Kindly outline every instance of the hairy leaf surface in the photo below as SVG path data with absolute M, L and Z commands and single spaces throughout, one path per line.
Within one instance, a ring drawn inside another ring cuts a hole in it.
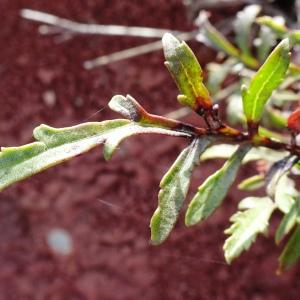
M 199 161 L 199 155 L 208 147 L 211 142 L 210 138 L 204 138 L 200 139 L 195 139 L 191 145 L 182 151 L 177 159 L 162 179 L 160 185 L 161 190 L 160 190 L 158 198 L 159 201 L 158 206 L 151 220 L 151 239 L 153 244 L 160 244 L 166 239 L 174 226 L 178 216 L 179 212 L 187 193 L 189 187 L 192 171 Z
M 1 148 L 0 157 L 0 190 L 2 190 L 10 185 L 33 175 L 87 151 L 102 143 L 106 142 L 104 149 L 104 155 L 106 159 L 110 158 L 117 146 L 124 138 L 134 134 L 147 133 L 152 133 L 167 134 L 179 136 L 188 136 L 187 134 L 181 133 L 166 129 L 143 125 L 126 120 L 120 119 L 100 122 L 91 122 L 71 127 L 63 128 L 55 128 L 45 125 L 41 125 L 34 130 L 34 136 L 37 142 L 18 147 Z

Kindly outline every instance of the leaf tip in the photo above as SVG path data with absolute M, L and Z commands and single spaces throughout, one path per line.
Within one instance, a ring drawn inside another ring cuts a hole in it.
M 174 55 L 174 49 L 175 49 L 180 46 L 180 42 L 181 43 L 175 36 L 170 33 L 165 33 L 162 38 L 162 41 L 164 53 L 166 59 L 169 57 Z
M 114 95 L 108 104 L 109 107 L 114 111 L 119 113 L 130 120 L 135 121 L 139 121 L 144 114 L 146 113 L 144 109 L 141 106 L 134 98 L 129 95 L 128 94 L 125 98 L 123 95 Z

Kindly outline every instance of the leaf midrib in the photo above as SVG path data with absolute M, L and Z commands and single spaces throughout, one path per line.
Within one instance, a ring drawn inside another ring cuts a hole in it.
M 255 118 L 255 112 L 256 112 L 260 96 L 266 85 L 270 82 L 270 78 L 277 72 L 278 68 L 280 68 L 280 59 L 277 59 L 276 67 L 274 68 L 272 72 L 268 75 L 267 80 L 266 79 L 257 93 L 254 99 L 254 109 L 252 110 L 251 119 L 254 120 Z M 266 102 L 268 99 L 265 101 Z

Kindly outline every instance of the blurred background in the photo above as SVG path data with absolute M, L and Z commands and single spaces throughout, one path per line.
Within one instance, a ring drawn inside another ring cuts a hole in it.
M 229 218 L 235 210 L 238 201 L 248 194 L 232 188 L 223 205 L 210 219 L 199 226 L 186 229 L 181 217 L 170 237 L 162 246 L 150 246 L 149 241 L 149 221 L 156 206 L 160 180 L 185 144 L 180 138 L 145 136 L 131 138 L 123 144 L 110 162 L 104 162 L 100 148 L 9 188 L 0 194 L 0 300 L 116 300 L 139 299 L 149 300 L 212 299 L 299 299 L 300 287 L 299 283 L 300 271 L 299 265 L 281 276 L 275 275 L 280 248 L 274 246 L 272 229 L 269 240 L 261 236 L 250 251 L 245 253 L 230 266 L 226 265 L 223 257 L 222 246 L 225 239 L 224 230 L 229 224 Z M 158 41 L 158 37 L 142 37 L 79 33 L 43 25 L 30 19 L 33 15 L 21 16 L 21 9 L 29 9 L 51 14 L 81 23 L 152 27 L 166 30 L 190 32 L 196 30 L 193 21 L 202 8 L 211 12 L 211 22 L 225 31 L 230 31 L 230 21 L 243 6 L 252 2 L 264 4 L 267 14 L 283 14 L 291 26 L 297 26 L 297 2 L 283 1 L 274 3 L 258 1 L 210 1 L 150 0 L 146 1 L 118 0 L 0 0 L 0 146 L 14 146 L 32 142 L 32 129 L 42 123 L 57 127 L 69 126 L 88 121 L 98 121 L 119 117 L 106 106 L 114 94 L 131 94 L 150 112 L 163 115 L 177 110 L 179 106 L 176 100 L 177 90 L 163 63 L 163 54 L 156 42 L 153 49 L 159 50 L 130 58 L 110 62 L 112 53 Z M 208 161 L 196 169 L 190 191 L 192 195 L 204 179 L 221 165 L 222 161 Z M 214 60 L 217 53 L 192 39 L 190 45 L 203 65 Z M 100 66 L 85 64 L 105 55 Z M 243 178 L 251 172 L 251 164 L 238 175 Z M 198 122 L 194 115 L 186 115 L 183 120 Z

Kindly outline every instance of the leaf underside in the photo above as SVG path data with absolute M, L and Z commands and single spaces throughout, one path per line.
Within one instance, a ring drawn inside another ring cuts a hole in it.
M 0 154 L 0 191 L 12 184 L 72 158 L 88 151 L 98 145 L 104 143 L 104 155 L 106 159 L 110 158 L 120 142 L 125 138 L 132 135 L 143 133 L 151 133 L 166 134 L 178 136 L 189 136 L 186 134 L 177 132 L 162 128 L 158 128 L 137 123 L 122 119 L 118 119 L 100 122 L 91 122 L 71 127 L 57 129 L 46 125 L 41 125 L 34 130 L 34 136 L 37 142 L 18 147 L 14 147 L 2 148 Z
M 199 139 L 195 139 L 190 146 L 183 150 L 161 181 L 160 186 L 161 189 L 158 196 L 158 206 L 152 217 L 150 225 L 151 229 L 151 240 L 153 244 L 160 244 L 166 239 L 174 226 L 178 216 L 181 207 L 188 191 L 192 171 L 199 161 L 200 154 L 208 147 L 211 142 L 211 138 L 203 138 Z

